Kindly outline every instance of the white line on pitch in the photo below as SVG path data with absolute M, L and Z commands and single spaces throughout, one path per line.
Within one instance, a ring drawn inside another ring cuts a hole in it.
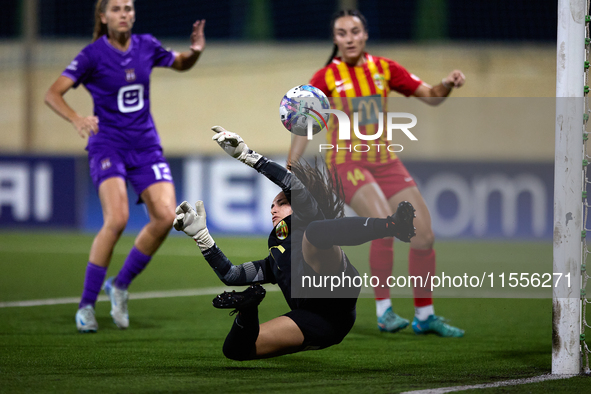
M 190 296 L 215 295 L 223 292 L 224 291 L 230 291 L 234 289 L 227 287 L 212 287 L 210 288 L 190 289 L 182 290 L 160 291 L 130 293 L 129 297 L 131 300 L 138 299 L 145 299 L 166 298 Z M 79 297 L 66 297 L 64 298 L 43 299 L 20 301 L 0 302 L 0 308 L 40 306 L 49 305 L 72 304 L 79 303 L 80 299 Z M 279 291 L 278 287 L 274 285 L 265 287 L 267 291 Z M 108 297 L 104 295 L 100 295 L 97 301 L 108 301 Z
M 0 252 L 6 253 L 31 254 L 77 254 L 88 255 L 89 251 L 89 248 L 76 248 L 57 246 L 43 246 L 42 248 L 36 249 L 28 247 L 16 247 L 5 245 L 0 245 Z M 201 257 L 201 255 L 196 247 L 191 248 L 187 247 L 179 248 L 169 248 L 163 249 L 157 252 L 156 256 L 190 256 Z M 253 258 L 252 253 L 238 253 L 232 253 L 232 255 L 241 258 Z M 129 254 L 129 250 L 115 250 L 113 254 L 116 255 L 125 255 Z
M 518 385 L 541 382 L 551 380 L 565 379 L 573 377 L 578 375 L 555 375 L 548 374 L 530 378 L 516 379 L 504 381 L 490 383 L 471 385 L 437 388 L 403 392 L 402 394 L 439 394 L 473 389 L 494 388 L 498 387 Z

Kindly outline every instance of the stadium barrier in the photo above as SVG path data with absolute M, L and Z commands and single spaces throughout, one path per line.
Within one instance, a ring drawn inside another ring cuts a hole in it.
M 496 238 L 551 239 L 553 232 L 552 218 L 553 202 L 553 162 L 455 162 L 405 161 L 406 166 L 418 184 L 430 209 L 435 233 L 440 238 L 468 238 L 477 239 Z M 102 224 L 102 214 L 97 194 L 90 180 L 85 157 L 29 156 L 0 156 L 0 229 L 62 228 L 92 232 L 98 230 Z M 221 156 L 170 157 L 171 172 L 175 181 L 178 202 L 186 199 L 192 203 L 200 199 L 204 201 L 208 215 L 208 226 L 213 234 L 267 235 L 270 229 L 270 203 L 279 190 L 276 186 L 240 163 Z M 147 214 L 143 206 L 134 204 L 138 198 L 130 188 L 130 218 L 126 231 L 137 232 L 147 221 Z M 273 157 L 278 163 L 285 163 L 285 157 Z

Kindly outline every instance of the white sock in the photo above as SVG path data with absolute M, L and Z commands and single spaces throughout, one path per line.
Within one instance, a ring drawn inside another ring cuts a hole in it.
M 420 307 L 415 307 L 415 316 L 418 320 L 422 321 L 427 320 L 427 319 L 430 315 L 434 315 L 434 308 L 432 304 L 431 305 Z
M 391 300 L 389 299 L 382 299 L 380 300 L 376 300 L 376 311 L 377 317 L 381 317 L 390 306 L 391 308 Z

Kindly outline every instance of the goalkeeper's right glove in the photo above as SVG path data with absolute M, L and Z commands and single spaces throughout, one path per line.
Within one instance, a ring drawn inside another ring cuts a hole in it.
M 263 156 L 248 148 L 241 137 L 237 134 L 226 130 L 220 126 L 215 126 L 211 129 L 217 134 L 212 137 L 226 153 L 253 168 L 255 165 Z
M 173 223 L 174 228 L 178 231 L 183 231 L 194 239 L 202 252 L 214 246 L 215 242 L 209 233 L 206 224 L 206 214 L 203 201 L 197 201 L 195 205 L 196 209 L 191 208 L 193 207 L 186 201 L 183 201 L 176 209 L 175 211 L 177 215 Z

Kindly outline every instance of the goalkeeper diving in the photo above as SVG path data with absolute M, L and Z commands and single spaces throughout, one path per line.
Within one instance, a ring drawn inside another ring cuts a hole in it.
M 407 243 L 415 235 L 413 206 L 408 202 L 401 202 L 395 214 L 386 218 L 344 217 L 339 177 L 327 176 L 323 171 L 307 164 L 291 163 L 291 171 L 250 149 L 238 134 L 230 132 L 219 126 L 215 126 L 213 138 L 226 153 L 254 169 L 280 187 L 282 191 L 270 202 L 273 227 L 268 239 L 268 250 L 265 258 L 236 265 L 232 264 L 216 244 L 207 229 L 205 208 L 202 201 L 198 201 L 193 208 L 186 200 L 176 208 L 175 230 L 184 232 L 195 240 L 204 257 L 223 283 L 229 286 L 250 286 L 242 292 L 225 292 L 213 299 L 213 306 L 217 308 L 233 309 L 237 314 L 223 346 L 223 355 L 234 360 L 248 360 L 273 357 L 305 350 L 321 349 L 340 343 L 353 327 L 356 317 L 356 303 L 361 288 L 353 286 L 341 288 L 329 298 L 310 289 L 292 288 L 292 276 L 318 276 L 335 275 L 355 278 L 360 275 L 339 246 L 358 245 L 376 239 L 394 236 Z M 259 325 L 258 307 L 265 296 L 263 284 L 278 283 L 291 311 Z

